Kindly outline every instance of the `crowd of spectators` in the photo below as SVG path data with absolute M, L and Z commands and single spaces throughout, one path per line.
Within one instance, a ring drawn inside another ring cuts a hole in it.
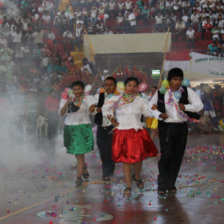
M 145 32 L 162 32 L 167 31 L 169 26 L 174 38 L 172 39 L 177 40 L 180 38 L 187 42 L 188 49 L 194 49 L 196 40 L 210 39 L 215 41 L 218 49 L 215 54 L 223 57 L 224 28 L 224 2 L 221 0 L 163 0 L 161 1 L 151 0 L 86 0 L 77 1 L 73 0 L 68 4 L 66 9 L 64 12 L 57 16 L 59 22 L 63 16 L 69 18 L 69 24 L 75 23 L 81 27 L 86 29 L 89 34 L 103 34 L 122 33 Z

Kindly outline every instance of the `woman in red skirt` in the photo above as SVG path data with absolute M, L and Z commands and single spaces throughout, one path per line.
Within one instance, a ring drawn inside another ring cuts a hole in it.
M 116 162 L 123 162 L 123 169 L 125 177 L 126 187 L 124 191 L 124 195 L 131 196 L 131 170 L 132 164 L 134 167 L 134 172 L 133 179 L 135 180 L 136 184 L 139 189 L 144 189 L 144 183 L 141 179 L 140 174 L 142 167 L 142 161 L 148 157 L 151 157 L 157 155 L 157 149 L 150 137 L 146 129 L 144 128 L 145 124 L 140 121 L 143 114 L 146 117 L 158 117 L 157 112 L 150 110 L 148 106 L 149 102 L 138 94 L 137 90 L 139 82 L 137 78 L 133 77 L 130 77 L 125 80 L 125 93 L 120 96 L 118 100 L 113 103 L 109 104 L 105 104 L 102 109 L 104 115 L 108 117 L 112 124 L 114 125 L 115 129 L 113 133 L 112 154 L 112 159 Z M 112 103 L 113 101 L 112 96 L 111 101 Z

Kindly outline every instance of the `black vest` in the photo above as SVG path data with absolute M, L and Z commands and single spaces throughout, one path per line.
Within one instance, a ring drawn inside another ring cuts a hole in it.
M 100 112 L 96 114 L 94 119 L 94 123 L 97 125 L 101 126 L 103 121 L 103 117 L 102 112 Z M 104 103 L 105 95 L 104 93 L 100 93 L 98 103 L 96 107 L 102 107 Z
M 165 113 L 166 111 L 165 107 L 164 98 L 165 94 L 161 94 L 158 89 L 158 97 L 157 108 L 161 113 Z M 187 87 L 183 86 L 182 86 L 184 90 L 182 93 L 182 95 L 179 101 L 179 103 L 184 104 L 189 104 L 188 98 L 188 94 Z M 201 116 L 200 114 L 194 112 L 184 111 L 183 111 L 188 117 L 199 120 Z

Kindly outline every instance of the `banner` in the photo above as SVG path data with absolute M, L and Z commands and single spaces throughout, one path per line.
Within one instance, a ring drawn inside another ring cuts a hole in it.
M 194 72 L 204 74 L 208 74 L 213 76 L 216 77 L 224 78 L 224 57 L 219 57 L 208 55 L 192 52 L 191 55 L 191 68 L 192 72 Z
M 171 69 L 175 67 L 178 67 L 185 71 L 189 71 L 190 69 L 190 60 L 189 51 L 177 51 L 173 52 L 168 52 L 166 55 L 165 63 L 164 64 L 164 69 L 165 71 L 169 71 Z
M 166 33 L 142 33 L 140 34 L 114 34 L 100 35 L 102 34 L 94 35 L 84 35 L 84 47 L 85 51 L 89 49 L 89 44 L 91 43 L 96 55 L 97 54 L 114 54 L 137 53 L 150 53 L 154 52 L 156 53 L 160 52 L 163 53 L 164 49 L 164 45 L 167 37 L 167 51 L 171 50 L 170 49 L 171 43 L 171 33 L 168 33 L 168 38 Z M 88 56 L 88 52 L 85 52 L 87 56 Z

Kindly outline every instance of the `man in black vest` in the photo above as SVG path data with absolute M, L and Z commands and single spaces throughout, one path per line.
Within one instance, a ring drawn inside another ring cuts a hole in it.
M 106 181 L 110 181 L 110 179 L 113 174 L 115 167 L 115 165 L 112 159 L 111 149 L 112 147 L 112 132 L 113 126 L 107 117 L 103 117 L 102 112 L 102 108 L 103 104 L 109 102 L 111 97 L 115 95 L 114 94 L 116 89 L 116 79 L 112 77 L 106 77 L 104 87 L 106 92 L 99 94 L 98 100 L 98 104 L 96 105 L 92 105 L 90 111 L 91 112 L 96 111 L 97 113 L 95 117 L 95 122 L 97 125 L 97 145 L 99 149 L 101 159 L 102 163 L 103 175 L 103 180 Z
M 175 183 L 180 169 L 187 141 L 188 132 L 188 128 L 187 121 L 200 118 L 198 112 L 203 109 L 203 105 L 200 99 L 192 89 L 184 86 L 182 86 L 183 76 L 183 71 L 179 68 L 172 68 L 168 73 L 169 88 L 166 93 L 160 93 L 160 90 L 155 94 L 150 102 L 150 108 L 155 109 L 162 113 L 159 116 L 159 136 L 161 152 L 161 157 L 158 164 L 159 171 L 158 182 L 158 193 L 163 194 L 167 191 L 175 193 L 176 189 Z

